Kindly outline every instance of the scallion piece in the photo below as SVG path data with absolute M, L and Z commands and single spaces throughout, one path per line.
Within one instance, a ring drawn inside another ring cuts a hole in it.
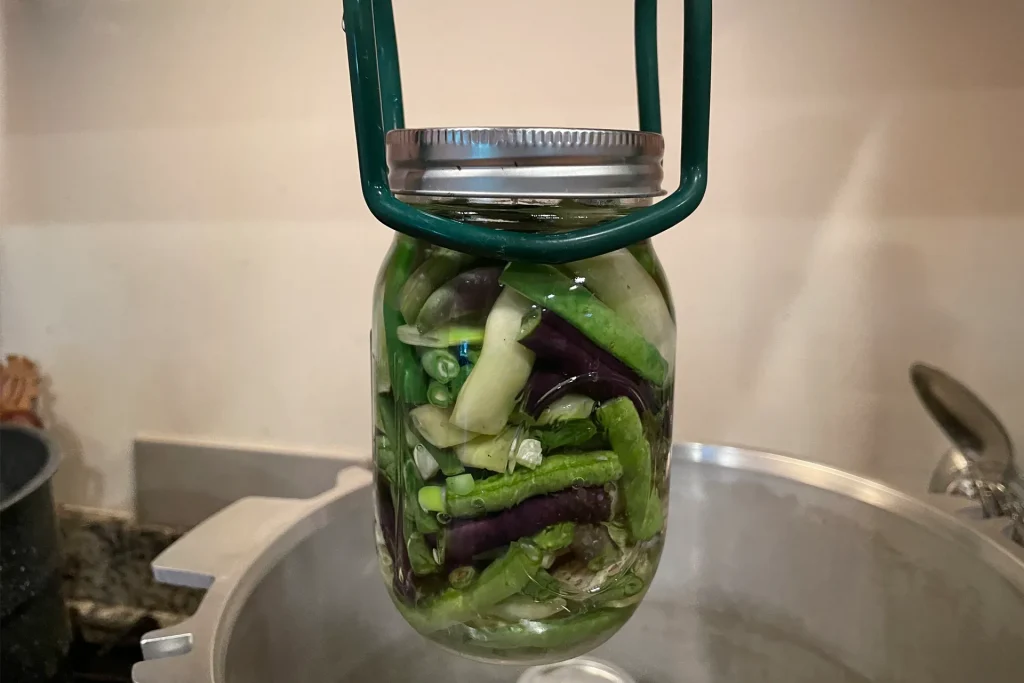
M 447 478 L 446 481 L 447 488 L 455 494 L 460 495 L 468 494 L 475 487 L 475 481 L 472 474 L 466 473 Z
M 453 401 L 451 392 L 447 386 L 433 379 L 428 386 L 427 393 L 428 402 L 432 405 L 442 408 L 446 408 L 450 406 Z
M 451 587 L 460 590 L 469 586 L 477 576 L 477 570 L 472 566 L 462 566 L 451 571 L 448 577 L 449 583 Z
M 418 500 L 419 504 L 423 510 L 437 513 L 446 512 L 445 497 L 445 492 L 442 486 L 423 486 L 418 493 Z
M 404 325 L 397 328 L 396 333 L 399 340 L 404 344 L 412 346 L 427 347 L 437 349 L 444 349 L 464 343 L 472 345 L 478 345 L 482 343 L 484 338 L 484 329 L 479 327 L 455 326 L 445 327 L 422 334 L 414 325 Z
M 446 383 L 455 378 L 459 371 L 459 362 L 457 357 L 449 351 L 445 349 L 430 349 L 424 353 L 421 359 L 421 364 L 428 375 L 433 379 L 441 383 Z

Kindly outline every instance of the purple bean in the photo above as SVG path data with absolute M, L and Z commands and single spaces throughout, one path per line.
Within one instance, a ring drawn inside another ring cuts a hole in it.
M 512 508 L 487 517 L 469 520 L 455 520 L 445 529 L 446 563 L 455 566 L 470 563 L 474 556 L 503 546 L 523 537 L 535 534 L 549 526 L 561 522 L 596 523 L 609 520 L 611 513 L 611 495 L 601 487 L 576 488 L 548 495 L 531 498 Z
M 532 330 L 520 342 L 536 353 L 538 362 L 527 392 L 527 410 L 534 415 L 553 400 L 571 391 L 585 394 L 600 401 L 624 395 L 629 397 L 640 412 L 653 409 L 655 402 L 653 392 L 648 384 L 622 362 L 600 347 L 555 313 L 545 309 Z
M 377 477 L 376 498 L 378 510 L 378 520 L 385 544 L 393 562 L 393 580 L 392 584 L 394 593 L 410 605 L 415 598 L 416 592 L 413 582 L 413 573 L 405 544 L 399 540 L 401 531 L 398 527 L 395 510 L 389 485 L 386 479 L 378 473 Z
M 539 321 L 520 343 L 534 351 L 539 358 L 558 363 L 560 371 L 568 376 L 585 374 L 591 372 L 612 373 L 636 382 L 641 380 L 635 372 L 610 353 L 598 346 L 582 333 L 551 310 L 545 310 L 541 313 Z
M 503 267 L 499 265 L 478 267 L 458 274 L 431 294 L 425 302 L 416 319 L 416 326 L 422 332 L 430 331 L 442 325 L 455 323 L 471 318 L 484 316 L 494 304 L 501 290 L 500 277 Z
M 526 412 L 535 417 L 548 405 L 553 401 L 568 393 L 576 393 L 585 395 L 599 401 L 609 400 L 621 396 L 626 396 L 632 401 L 640 413 L 653 410 L 655 399 L 649 385 L 639 380 L 635 381 L 613 373 L 592 372 L 568 377 L 551 369 L 548 364 L 534 369 L 524 391 Z

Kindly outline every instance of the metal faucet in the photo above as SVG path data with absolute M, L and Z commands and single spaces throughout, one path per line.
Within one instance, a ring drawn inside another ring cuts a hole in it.
M 953 446 L 942 457 L 933 472 L 929 486 L 929 492 L 963 496 L 980 502 L 984 518 L 1006 517 L 1010 519 L 1010 537 L 1024 547 L 1024 476 L 1015 463 L 1012 443 L 1004 426 L 992 410 L 967 387 L 940 369 L 918 362 L 910 367 L 911 382 L 922 404 Z

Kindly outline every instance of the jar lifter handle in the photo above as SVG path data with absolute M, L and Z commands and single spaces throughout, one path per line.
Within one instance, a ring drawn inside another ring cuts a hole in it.
M 344 0 L 344 18 L 358 155 L 363 197 L 370 211 L 379 221 L 399 232 L 450 248 L 499 259 L 532 262 L 560 263 L 597 256 L 655 236 L 686 218 L 698 207 L 706 191 L 711 70 L 711 0 L 684 0 L 682 136 L 680 186 L 660 202 L 616 219 L 587 228 L 560 233 L 523 233 L 490 229 L 432 215 L 398 200 L 389 190 L 384 138 L 388 130 L 404 127 L 400 73 L 391 0 Z M 635 0 L 635 45 L 639 118 L 642 131 L 661 132 L 657 66 L 657 0 Z

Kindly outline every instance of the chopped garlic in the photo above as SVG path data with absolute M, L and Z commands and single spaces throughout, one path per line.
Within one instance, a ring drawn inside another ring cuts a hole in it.
M 425 446 L 421 444 L 417 444 L 413 450 L 415 464 L 420 474 L 425 481 L 434 476 L 440 469 L 439 465 L 429 452 Z
M 541 442 L 536 439 L 524 439 L 519 446 L 515 456 L 515 461 L 524 466 L 533 469 L 540 465 L 542 461 L 542 449 Z

